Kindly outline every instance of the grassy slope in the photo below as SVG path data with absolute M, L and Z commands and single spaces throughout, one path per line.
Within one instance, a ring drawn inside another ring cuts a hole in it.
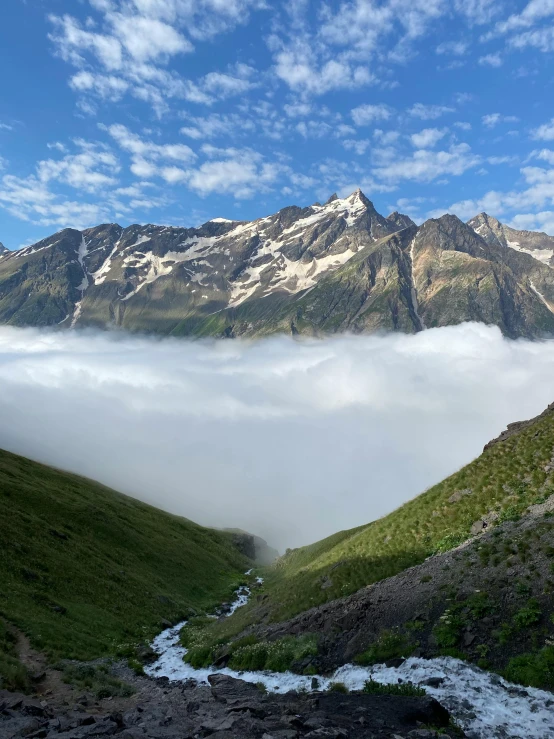
M 11 646 L 2 637 L 5 622 L 11 622 L 28 634 L 34 646 L 47 652 L 51 658 L 66 657 L 85 659 L 108 654 L 131 654 L 135 645 L 145 641 L 158 630 L 162 619 L 175 620 L 194 610 L 209 609 L 228 597 L 248 565 L 248 560 L 233 547 L 231 535 L 201 527 L 183 518 L 176 517 L 122 495 L 89 480 L 44 466 L 0 450 L 0 618 L 0 668 Z
M 311 607 L 354 592 L 364 586 L 398 573 L 408 567 L 422 562 L 433 553 L 450 549 L 470 537 L 471 524 L 488 513 L 498 514 L 500 520 L 521 514 L 531 504 L 541 501 L 554 492 L 554 472 L 544 471 L 554 454 L 554 412 L 550 412 L 513 436 L 492 446 L 472 463 L 387 516 L 368 525 L 334 535 L 313 545 L 290 551 L 267 571 L 264 590 L 267 595 L 263 605 L 272 620 L 286 619 Z M 249 612 L 257 608 L 254 603 L 234 618 L 236 627 L 248 624 Z M 457 491 L 472 491 L 455 502 L 449 502 L 449 498 Z

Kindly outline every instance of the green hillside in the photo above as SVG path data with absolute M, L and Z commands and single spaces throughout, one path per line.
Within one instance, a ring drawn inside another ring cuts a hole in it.
M 228 598 L 250 563 L 233 544 L 233 535 L 201 527 L 186 519 L 165 513 L 86 479 L 42 465 L 0 450 L 0 674 L 13 660 L 13 641 L 6 630 L 7 625 L 15 625 L 29 636 L 33 646 L 46 652 L 52 660 L 59 657 L 85 659 L 111 654 L 132 655 L 137 644 L 144 643 L 160 630 L 163 619 L 174 622 L 193 611 L 204 611 Z
M 391 576 L 422 562 L 432 554 L 451 549 L 472 536 L 471 528 L 479 520 L 485 518 L 489 525 L 518 517 L 531 505 L 542 502 L 554 493 L 554 408 L 549 408 L 546 412 L 505 439 L 491 445 L 473 462 L 385 517 L 365 526 L 342 532 L 309 546 L 291 550 L 265 573 L 264 598 L 261 605 L 253 603 L 231 619 L 225 628 L 231 631 L 260 619 L 273 621 L 286 619 L 309 608 L 352 593 L 364 586 Z

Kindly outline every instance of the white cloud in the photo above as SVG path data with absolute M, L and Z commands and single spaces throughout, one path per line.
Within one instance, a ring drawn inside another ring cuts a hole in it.
M 121 124 L 114 124 L 107 127 L 101 125 L 118 144 L 124 150 L 131 154 L 132 159 L 131 170 L 136 177 L 147 178 L 159 173 L 159 161 L 168 160 L 188 164 L 196 158 L 196 154 L 186 144 L 158 144 L 154 142 L 142 139 L 138 134 L 132 132 L 125 126 Z M 175 182 L 175 171 L 167 169 L 169 176 L 168 181 Z
M 410 116 L 425 120 L 434 120 L 446 114 L 454 112 L 454 109 L 450 107 L 441 105 L 427 105 L 420 103 L 416 103 L 407 111 Z
M 503 61 L 502 56 L 498 53 L 492 53 L 479 57 L 478 63 L 482 66 L 489 66 L 494 68 L 498 68 L 503 65 Z
M 391 117 L 392 112 L 388 105 L 381 104 L 364 104 L 351 110 L 351 115 L 356 125 L 360 126 L 364 125 L 368 125 L 376 121 L 387 120 Z
M 93 193 L 108 186 L 115 185 L 117 181 L 116 176 L 120 170 L 119 162 L 112 152 L 103 147 L 80 140 L 76 140 L 76 144 L 82 150 L 77 154 L 67 154 L 63 159 L 55 160 L 51 159 L 40 161 L 37 166 L 37 178 L 44 183 L 55 181 L 62 182 L 74 188 Z
M 209 149 L 204 148 L 205 153 L 210 156 L 210 161 L 206 161 L 197 168 L 189 172 L 187 180 L 188 186 L 203 197 L 212 193 L 229 194 L 239 199 L 252 197 L 256 194 L 265 191 L 269 186 L 273 185 L 283 170 L 279 164 L 266 162 L 260 154 L 250 149 Z
M 546 28 L 529 31 L 519 34 L 510 39 L 510 45 L 518 49 L 523 49 L 528 47 L 535 48 L 545 53 L 554 51 L 554 27 L 548 27 Z
M 94 74 L 88 71 L 82 70 L 70 78 L 69 84 L 72 89 L 78 92 L 89 92 L 94 91 L 97 95 L 103 99 L 118 102 L 129 89 L 129 83 L 122 78 L 112 75 L 108 75 Z
M 450 147 L 448 151 L 432 151 L 423 149 L 414 152 L 412 156 L 403 159 L 395 156 L 389 163 L 374 168 L 373 172 L 375 176 L 386 181 L 397 182 L 404 180 L 412 180 L 420 182 L 429 182 L 445 175 L 459 176 L 468 170 L 476 166 L 481 162 L 481 158 L 472 152 L 468 144 L 462 143 Z
M 222 527 L 239 527 L 264 536 L 281 549 L 308 543 L 340 530 L 371 522 L 431 486 L 479 455 L 484 444 L 511 422 L 538 415 L 552 400 L 553 342 L 505 341 L 497 328 L 468 324 L 457 327 L 435 329 L 415 335 L 339 337 L 322 341 L 295 341 L 284 337 L 253 343 L 233 341 L 212 344 L 108 334 L 86 334 L 0 328 L 0 416 L 0 447 L 91 477 L 119 490 L 203 524 Z M 75 434 L 75 418 L 86 419 Z M 286 464 L 275 464 L 277 451 Z
M 521 13 L 512 15 L 505 21 L 496 24 L 496 30 L 501 33 L 505 33 L 522 28 L 527 28 L 533 25 L 538 21 L 554 15 L 554 2 L 551 0 L 530 0 Z
M 465 55 L 468 50 L 468 44 L 463 41 L 452 41 L 448 42 L 443 42 L 437 46 L 435 51 L 438 55 L 461 56 Z
M 324 61 L 320 61 L 310 48 L 303 42 L 283 48 L 275 55 L 275 74 L 293 90 L 314 95 L 322 95 L 332 90 L 354 88 L 370 84 L 376 79 L 365 66 L 353 64 L 349 61 L 344 59 L 331 59 Z
M 400 132 L 394 130 L 384 131 L 381 129 L 375 129 L 373 133 L 374 138 L 381 143 L 386 146 L 388 146 L 394 143 L 398 140 L 400 136 Z
M 342 141 L 344 148 L 348 150 L 353 151 L 360 156 L 364 154 L 371 145 L 371 142 L 367 139 L 347 139 Z
M 455 202 L 446 209 L 437 209 L 431 212 L 429 216 L 439 215 L 445 212 L 453 212 L 466 220 L 479 212 L 485 211 L 496 217 L 500 217 L 505 214 L 515 214 L 525 212 L 529 218 L 529 211 L 541 212 L 554 207 L 554 169 L 547 169 L 539 167 L 523 167 L 520 171 L 525 182 L 529 186 L 521 190 L 513 190 L 504 192 L 492 190 L 486 193 L 481 198 L 471 199 Z M 548 161 L 547 155 L 543 160 Z M 511 215 L 512 219 L 517 216 Z M 554 230 L 550 233 L 554 235 Z
M 554 140 L 554 117 L 549 122 L 540 126 L 532 131 L 532 137 L 536 139 L 543 140 Z
M 202 0 L 192 3 L 187 0 L 161 0 L 137 2 L 128 0 L 119 2 L 97 2 L 93 5 L 103 16 L 100 24 L 89 19 L 84 25 L 70 15 L 49 15 L 53 28 L 50 38 L 54 45 L 56 53 L 80 70 L 70 78 L 70 87 L 83 97 L 78 101 L 80 109 L 93 115 L 94 109 L 87 96 L 94 95 L 104 100 L 118 101 L 127 93 L 151 105 L 159 116 L 168 111 L 167 99 L 178 97 L 192 102 L 211 104 L 216 100 L 243 93 L 257 85 L 254 81 L 248 79 L 254 71 L 246 64 L 237 64 L 234 70 L 226 72 L 213 71 L 196 81 L 184 79 L 174 70 L 169 71 L 163 67 L 176 56 L 192 52 L 195 48 L 185 33 L 194 38 L 207 38 L 231 28 L 247 19 L 249 10 L 264 7 L 262 0 L 233 0 L 223 3 L 218 0 Z
M 535 213 L 523 214 L 517 214 L 509 221 L 508 225 L 519 230 L 529 230 L 545 232 L 549 234 L 554 234 L 554 210 L 548 210 Z
M 195 117 L 191 116 L 187 118 L 187 125 L 180 129 L 180 133 L 195 140 L 208 139 L 232 135 L 234 137 L 251 133 L 255 130 L 255 125 L 253 121 L 248 119 L 243 115 L 236 114 L 215 114 L 205 117 Z
M 424 129 L 418 133 L 411 135 L 410 139 L 415 148 L 421 149 L 432 148 L 445 136 L 449 129 L 427 128 L 429 129 Z
M 503 2 L 500 0 L 455 0 L 454 7 L 457 12 L 466 16 L 470 23 L 483 24 L 490 22 L 492 18 L 503 10 Z
M 515 116 L 510 115 L 506 116 L 499 113 L 494 113 L 492 114 L 488 114 L 482 117 L 482 122 L 485 127 L 491 129 L 502 123 L 511 123 L 518 122 L 519 118 Z
M 193 45 L 173 27 L 157 19 L 141 17 L 136 15 L 130 16 L 114 13 L 107 16 L 108 21 L 112 27 L 113 33 L 128 53 L 131 58 L 139 62 L 147 62 L 193 51 Z
M 49 189 L 48 184 L 34 175 L 25 178 L 21 178 L 7 174 L 0 179 L 0 206 L 16 218 L 46 227 L 53 226 L 83 228 L 97 224 L 105 219 L 108 209 L 103 204 L 69 200 L 58 196 Z

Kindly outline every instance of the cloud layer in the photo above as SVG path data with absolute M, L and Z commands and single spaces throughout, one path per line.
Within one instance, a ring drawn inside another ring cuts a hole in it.
M 536 415 L 553 399 L 554 343 L 508 342 L 496 328 L 467 324 L 408 336 L 339 337 L 322 341 L 296 341 L 283 337 L 255 343 L 234 341 L 207 343 L 139 338 L 116 334 L 53 333 L 0 327 L 0 446 L 88 476 L 158 506 L 208 525 L 241 527 L 264 536 L 281 549 L 308 543 L 344 528 L 356 526 L 383 515 L 478 455 L 483 445 L 509 422 Z

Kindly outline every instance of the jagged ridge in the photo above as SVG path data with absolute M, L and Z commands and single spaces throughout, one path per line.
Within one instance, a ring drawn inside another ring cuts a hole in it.
M 197 228 L 187 229 L 151 225 L 122 227 L 114 223 L 79 231 L 69 228 L 22 250 L 2 254 L 0 265 L 0 321 L 7 324 L 72 327 L 121 327 L 129 330 L 178 335 L 257 336 L 280 332 L 318 335 L 343 331 L 364 332 L 391 330 L 410 332 L 472 320 L 498 325 L 507 336 L 540 337 L 554 332 L 554 238 L 541 234 L 515 231 L 482 213 L 466 225 L 450 214 L 418 226 L 407 216 L 394 212 L 384 219 L 359 189 L 346 198 L 331 197 L 323 206 L 317 203 L 304 209 L 292 205 L 275 214 L 248 223 L 217 218 Z

